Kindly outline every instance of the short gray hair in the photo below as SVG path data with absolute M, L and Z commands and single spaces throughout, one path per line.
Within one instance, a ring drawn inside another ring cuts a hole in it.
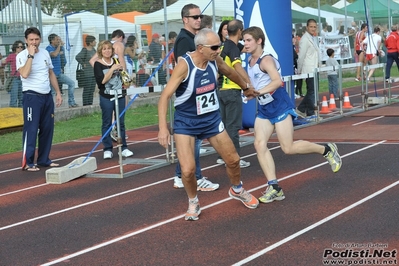
M 209 40 L 208 36 L 211 34 L 215 34 L 213 35 L 218 36 L 213 30 L 208 28 L 204 28 L 199 31 L 198 32 L 196 35 L 194 39 L 194 42 L 196 46 L 204 44 L 207 44 L 208 38 Z

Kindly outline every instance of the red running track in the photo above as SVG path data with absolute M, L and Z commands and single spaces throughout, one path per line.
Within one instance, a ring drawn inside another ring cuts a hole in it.
M 214 192 L 199 192 L 202 214 L 197 222 L 184 222 L 183 215 L 187 207 L 187 197 L 184 190 L 172 188 L 175 164 L 123 179 L 92 178 L 82 177 L 60 185 L 45 184 L 45 168 L 38 172 L 20 171 L 20 152 L 0 156 L 0 265 L 243 265 L 327 265 L 329 259 L 335 259 L 354 264 L 362 259 L 372 265 L 392 259 L 391 265 L 398 264 L 396 251 L 399 247 L 398 204 L 399 184 L 398 143 L 399 105 L 395 104 L 389 106 L 332 120 L 325 119 L 322 123 L 296 130 L 294 136 L 296 140 L 303 139 L 320 142 L 336 141 L 343 160 L 343 167 L 337 174 L 332 173 L 324 158 L 318 155 L 284 155 L 274 137 L 270 145 L 280 182 L 286 196 L 286 200 L 261 205 L 255 210 L 246 209 L 240 202 L 228 198 L 229 184 L 224 167 L 216 164 L 217 154 L 200 157 L 203 172 L 211 181 L 220 183 L 220 189 Z M 153 126 L 129 131 L 129 146 L 135 153 L 134 158 L 164 158 L 164 150 L 156 141 L 157 127 Z M 244 187 L 258 197 L 265 188 L 266 181 L 259 166 L 253 145 L 242 147 L 241 155 L 252 164 L 249 168 L 241 169 Z M 66 165 L 76 158 L 87 155 L 100 137 L 95 137 L 54 145 L 51 155 L 59 164 Z M 99 172 L 118 172 L 117 157 L 104 162 L 100 148 L 92 154 L 97 160 Z M 361 252 L 372 255 L 373 250 L 384 250 L 386 257 L 359 257 Z M 142 166 L 126 166 L 126 169 L 135 169 Z M 344 258 L 342 251 L 352 255 Z

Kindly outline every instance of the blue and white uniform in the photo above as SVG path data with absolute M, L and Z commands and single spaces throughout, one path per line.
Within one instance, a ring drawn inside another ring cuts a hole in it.
M 296 117 L 296 114 L 294 110 L 295 107 L 291 99 L 286 91 L 284 87 L 280 87 L 273 92 L 258 96 L 258 110 L 257 117 L 264 119 L 274 120 L 280 116 L 288 113 Z M 248 74 L 250 78 L 252 84 L 256 90 L 259 90 L 271 83 L 271 78 L 268 73 L 264 72 L 260 69 L 260 63 L 262 59 L 266 56 L 270 56 L 274 59 L 276 67 L 281 76 L 280 69 L 280 62 L 271 55 L 264 52 L 263 53 L 258 60 L 252 67 L 248 65 Z M 279 122 L 284 119 L 278 118 Z
M 220 115 L 218 98 L 216 93 L 217 85 L 217 65 L 215 61 L 209 61 L 205 69 L 201 69 L 195 66 L 189 52 L 181 57 L 188 64 L 188 72 L 187 76 L 179 86 L 176 91 L 176 99 L 174 103 L 175 108 L 174 119 L 174 133 L 195 136 L 200 139 L 208 138 L 216 135 L 220 133 L 225 129 Z

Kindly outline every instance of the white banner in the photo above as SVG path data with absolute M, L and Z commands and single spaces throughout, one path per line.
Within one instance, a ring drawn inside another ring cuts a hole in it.
M 336 36 L 332 36 L 318 37 L 319 42 L 319 46 L 321 54 L 322 61 L 326 61 L 328 59 L 327 50 L 328 49 L 330 48 L 334 50 L 334 57 L 336 60 L 347 59 L 351 59 L 352 57 L 352 49 L 350 46 L 349 40 L 348 36 L 340 35 L 334 35 Z

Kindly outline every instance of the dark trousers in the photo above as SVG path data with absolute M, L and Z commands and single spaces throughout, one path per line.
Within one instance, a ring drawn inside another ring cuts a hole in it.
M 295 81 L 296 85 L 295 90 L 295 94 L 302 96 L 303 95 L 302 90 L 303 79 L 300 79 Z
M 82 97 L 83 106 L 90 105 L 94 104 L 93 103 L 93 100 L 96 83 L 94 75 L 93 77 L 86 78 L 85 82 L 84 83 Z
M 387 53 L 386 73 L 385 79 L 389 79 L 390 78 L 390 74 L 391 68 L 393 64 L 393 61 L 395 61 L 399 71 L 399 60 L 398 56 L 399 56 L 398 52 L 393 52 L 395 53 Z
M 238 154 L 240 154 L 239 131 L 242 126 L 242 104 L 241 89 L 229 89 L 227 90 L 219 90 L 219 100 L 221 117 L 226 129 L 228 134 L 232 140 Z
M 302 100 L 298 107 L 298 110 L 302 112 L 307 114 L 309 116 L 314 115 L 315 96 L 314 85 L 314 78 L 308 78 L 306 79 L 307 91 L 305 96 Z
M 23 158 L 22 167 L 28 166 L 33 168 L 34 162 L 37 136 L 38 138 L 38 152 L 37 165 L 44 166 L 49 166 L 51 163 L 49 156 L 52 144 L 54 128 L 54 101 L 51 92 L 48 94 L 41 94 L 30 91 L 23 92 L 23 114 L 24 118 L 23 133 L 23 137 L 22 141 L 23 145 Z

